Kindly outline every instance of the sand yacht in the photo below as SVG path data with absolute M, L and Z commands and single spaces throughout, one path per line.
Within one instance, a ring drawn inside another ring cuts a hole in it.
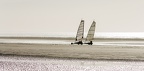
M 89 30 L 84 44 L 92 45 L 93 44 L 92 40 L 94 39 L 95 30 L 96 22 L 94 20 Z
M 80 24 L 78 28 L 75 40 L 75 42 L 70 44 L 79 44 L 77 45 L 81 44 L 82 46 L 83 42 L 82 42 L 84 35 L 84 20 L 81 20 Z M 92 45 L 93 44 L 92 40 L 94 39 L 95 27 L 96 23 L 97 22 L 93 21 L 91 26 L 89 30 L 84 44 Z
M 84 20 L 81 20 L 80 24 L 78 28 L 75 40 L 75 42 L 70 44 L 79 44 L 77 45 L 81 44 L 82 45 L 83 44 L 82 39 L 83 41 L 84 31 Z

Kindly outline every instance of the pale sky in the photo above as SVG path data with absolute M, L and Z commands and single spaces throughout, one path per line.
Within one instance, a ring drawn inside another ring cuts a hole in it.
M 85 32 L 87 32 L 94 19 L 97 23 L 96 32 L 144 32 L 144 0 L 0 0 L 0 34 L 5 33 L 39 33 L 58 32 L 76 32 L 80 23 L 80 20 L 83 19 L 85 20 Z

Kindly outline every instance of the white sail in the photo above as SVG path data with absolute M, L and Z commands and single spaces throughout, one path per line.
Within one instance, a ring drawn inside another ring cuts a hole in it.
M 88 32 L 86 39 L 86 41 L 92 41 L 94 37 L 95 29 L 96 22 L 94 20 Z
M 82 40 L 84 33 L 84 20 L 81 20 L 77 33 L 76 37 L 76 41 L 82 41 Z

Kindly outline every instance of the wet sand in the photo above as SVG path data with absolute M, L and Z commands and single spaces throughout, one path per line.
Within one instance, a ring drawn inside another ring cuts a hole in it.
M 126 46 L 104 45 L 78 45 L 62 44 L 33 44 L 11 43 L 1 43 L 0 46 L 0 54 L 3 55 L 16 55 L 33 56 L 45 57 L 54 58 L 60 58 L 77 59 L 83 59 L 106 60 L 124 60 L 129 61 L 129 60 L 139 61 L 144 60 L 144 46 Z

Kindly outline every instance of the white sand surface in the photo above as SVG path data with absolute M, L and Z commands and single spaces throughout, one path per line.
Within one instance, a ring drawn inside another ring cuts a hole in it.
M 103 61 L 97 60 L 86 60 L 70 59 L 57 59 L 53 58 L 37 57 L 20 56 L 0 56 L 0 71 L 143 71 L 144 69 L 144 62 L 138 61 L 113 61 L 101 60 Z

